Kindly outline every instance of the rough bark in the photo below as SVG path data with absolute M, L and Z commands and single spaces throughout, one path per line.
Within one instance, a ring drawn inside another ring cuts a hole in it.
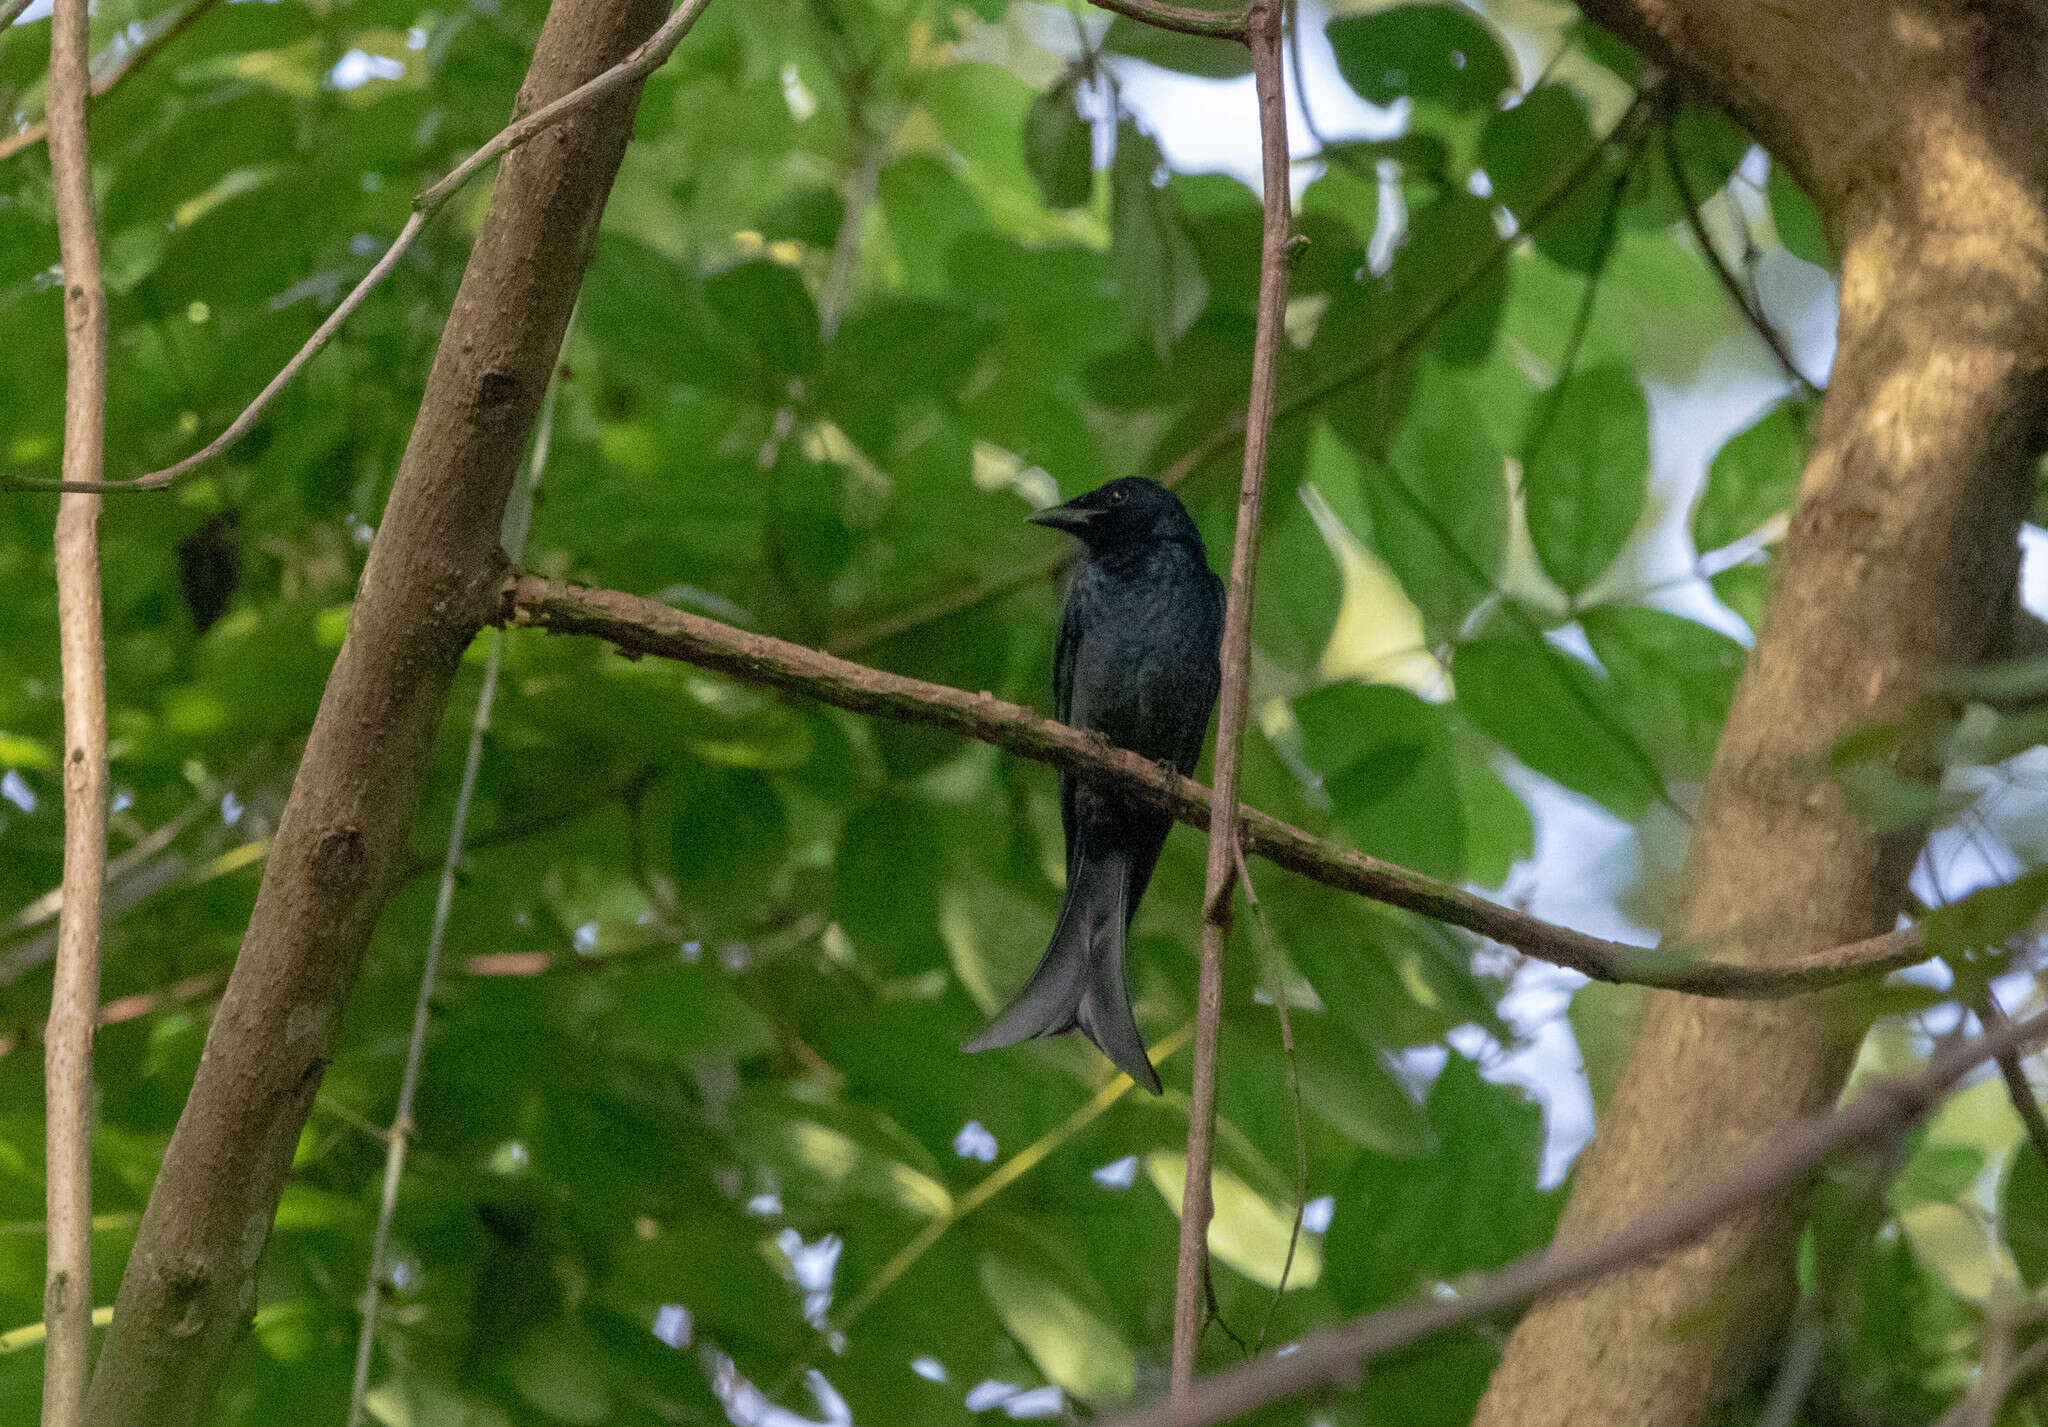
M 507 495 L 562 338 L 638 101 L 635 83 L 508 155 L 441 341 L 418 417 L 361 582 L 348 635 L 331 676 L 275 839 L 242 950 L 207 1040 L 196 1080 L 143 1217 L 87 1406 L 94 1427 L 182 1427 L 201 1416 L 254 1306 L 254 1274 L 298 1138 L 317 1089 L 340 1008 L 395 873 L 403 867 L 412 808 L 461 653 L 494 610 L 503 570 L 498 533 Z M 662 0 L 558 0 L 547 17 L 518 105 L 530 111 L 618 62 L 662 22 Z
M 1701 0 L 1584 0 L 1588 13 L 1646 47 L 1744 120 L 1813 192 L 1843 260 L 1838 354 L 1770 606 L 1715 757 L 1669 938 L 1773 961 L 1893 927 L 1921 836 L 1876 836 L 1848 806 L 1823 761 L 1837 738 L 1906 711 L 1941 671 L 1981 658 L 2003 629 L 2048 390 L 2048 8 L 2025 3 L 1854 4 L 1834 10 Z M 1784 1319 L 1805 1195 L 1797 1189 L 1731 1219 L 1689 1250 L 1535 1310 L 1517 1329 L 1475 1421 L 1482 1427 L 1677 1427 L 1701 1422 L 1755 1367 Z M 1616 1096 L 1580 1169 L 1558 1241 L 1581 1244 L 1756 1150 L 1791 1117 L 1828 1106 L 1839 1093 L 1861 1025 L 1842 1004 L 1822 997 L 1744 1006 L 1658 994 L 1645 1007 Z

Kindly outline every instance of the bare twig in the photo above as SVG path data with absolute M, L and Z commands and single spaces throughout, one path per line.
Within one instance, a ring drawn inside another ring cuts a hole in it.
M 431 219 L 457 191 L 485 167 L 542 132 L 625 87 L 639 82 L 665 62 L 708 4 L 708 0 L 681 0 L 660 29 L 623 61 L 557 99 L 511 122 L 440 180 L 415 197 L 413 211 L 392 244 L 308 340 L 219 436 L 197 451 L 166 468 L 130 479 L 79 486 L 78 482 L 16 478 L 0 484 L 6 488 L 42 490 L 146 491 L 166 489 L 179 477 L 215 459 L 250 430 L 273 399 L 324 346 L 405 254 Z
M 1164 0 L 1090 0 L 1098 7 L 1161 29 L 1194 36 L 1230 39 L 1248 42 L 1248 33 L 1255 22 L 1247 11 L 1220 11 L 1168 3 Z
M 150 62 L 220 0 L 197 0 L 108 72 L 91 83 L 90 94 L 93 99 L 100 98 Z M 47 119 L 0 139 L 0 163 L 44 141 L 48 135 Z M 4 30 L 26 8 L 27 0 L 17 0 L 10 12 L 0 10 L 0 30 Z
M 259 749 L 220 785 L 211 783 L 174 816 L 143 835 L 131 846 L 107 862 L 106 877 L 109 892 L 118 883 L 139 873 L 198 821 L 216 807 L 222 794 L 243 784 L 252 769 L 268 755 L 268 749 Z M 61 883 L 22 906 L 12 918 L 0 926 L 0 945 L 4 945 L 57 918 L 64 899 Z M 0 986 L 19 977 L 10 973 L 10 963 L 0 960 Z
M 1282 58 L 1283 0 L 1251 0 L 1243 36 L 1251 54 L 1258 102 L 1263 178 L 1259 292 L 1242 469 L 1221 651 L 1222 678 L 1215 750 L 1215 798 L 1212 804 L 1206 867 L 1186 1168 L 1177 1263 L 1171 1381 L 1177 1395 L 1193 1385 L 1202 1328 L 1207 1320 L 1208 1229 L 1213 1210 L 1211 1190 L 1217 1057 L 1222 1005 L 1222 958 L 1233 920 L 1232 886 L 1237 835 L 1239 754 L 1249 703 L 1250 629 L 1267 450 L 1271 434 L 1287 296 L 1291 203 Z
M 2028 1079 L 2019 1052 L 2011 1051 L 1999 1055 L 1997 1063 L 2013 1106 L 2022 1121 L 2035 1152 L 2048 1162 L 2048 1120 Z M 1985 1030 L 1995 1030 L 2005 1024 L 2007 1019 L 1988 980 L 1977 1008 Z
M 502 581 L 504 516 L 597 233 L 599 214 L 629 140 L 639 85 L 612 92 L 504 163 L 464 270 L 310 736 L 268 854 L 261 886 L 193 1081 L 140 1222 L 86 1402 L 92 1427 L 195 1427 L 245 1330 L 256 1270 L 368 939 L 406 857 L 406 832 L 463 654 L 490 616 Z M 659 0 L 552 0 L 521 91 L 539 106 L 624 62 L 670 18 Z
M 98 544 L 101 499 L 92 495 L 66 495 L 58 506 L 55 535 L 63 716 L 65 832 L 57 962 L 45 1041 L 47 1267 L 43 1308 L 48 1337 L 42 1409 L 43 1427 L 80 1427 L 90 1363 L 92 1326 L 90 1124 L 93 1043 L 98 1007 L 101 902 L 105 876 L 108 781 L 104 646 Z M 62 469 L 70 478 L 91 483 L 103 470 L 106 385 L 106 311 L 93 203 L 87 128 L 89 19 L 87 0 L 57 0 L 52 18 L 48 102 L 52 171 L 64 284 L 66 391 Z
M 2048 1035 L 2048 1013 L 1943 1048 L 1917 1075 L 1877 1080 L 1846 1106 L 1795 1123 L 1750 1163 L 1698 1187 L 1686 1198 L 1671 1197 L 1615 1232 L 1579 1246 L 1549 1248 L 1526 1257 L 1493 1274 L 1454 1284 L 1452 1293 L 1419 1298 L 1310 1335 L 1287 1352 L 1205 1378 L 1191 1390 L 1108 1420 L 1107 1427 L 1212 1427 L 1299 1392 L 1350 1382 L 1364 1363 L 1457 1325 L 1588 1284 L 1620 1269 L 1648 1261 L 1688 1244 L 1724 1217 L 1802 1180 L 1833 1153 L 1855 1146 L 1887 1143 L 1933 1109 L 1968 1071 L 2008 1049 L 2015 1050 Z
M 4 31 L 15 23 L 33 0 L 8 0 L 7 4 L 0 6 L 0 33 Z
M 1307 1201 L 1308 1166 L 1303 1107 L 1286 983 L 1288 969 L 1257 894 L 1243 851 L 1241 837 L 1233 841 L 1233 853 L 1237 874 L 1252 912 L 1270 975 L 1281 1038 L 1295 1156 L 1295 1203 L 1287 1250 L 1275 1290 L 1250 1353 L 1253 1357 L 1263 1350 L 1272 1322 L 1284 1295 L 1298 1247 Z
M 1985 1311 L 1983 1348 L 1977 1378 L 1966 1392 L 1938 1420 L 1934 1427 L 1994 1427 L 2009 1396 L 2048 1361 L 2048 1337 L 2039 1338 L 2023 1351 L 2016 1351 L 2018 1330 L 2025 1316 L 2008 1297 L 2002 1302 L 1995 1298 Z
M 846 1331 L 952 1227 L 973 1213 L 1024 1176 L 1125 1096 L 1134 1084 L 1128 1075 L 1118 1071 L 1092 1096 L 1055 1127 L 1015 1155 L 959 1197 L 944 1212 L 929 1223 L 849 1299 L 844 1310 L 836 1316 L 836 1326 Z M 1151 1062 L 1158 1067 L 1177 1054 L 1192 1036 L 1193 1026 L 1188 1024 L 1161 1040 L 1151 1051 Z
M 923 724 L 1008 749 L 1022 757 L 1113 779 L 1195 828 L 1210 827 L 1210 790 L 1141 757 L 1006 701 L 876 669 L 621 592 L 590 590 L 530 574 L 507 578 L 498 621 L 605 639 L 627 655 L 671 658 L 751 683 L 871 716 Z M 1248 806 L 1238 816 L 1245 851 L 1325 885 L 1453 925 L 1599 980 L 1736 999 L 1777 999 L 1880 976 L 1927 959 L 1918 925 L 1848 944 L 1754 964 L 1745 959 L 1706 959 L 1694 947 L 1645 948 L 1589 936 L 1481 898 L 1456 886 L 1321 839 Z M 1775 928 L 1743 928 L 1743 938 L 1766 943 Z
M 1779 335 L 1759 307 L 1754 305 L 1720 255 L 1707 232 L 1699 205 L 1685 175 L 1674 126 L 1668 122 L 1663 125 L 1663 147 L 1668 168 L 1690 230 L 1703 258 L 1731 301 L 1767 348 L 1789 382 L 1803 392 L 1814 393 L 1815 386 L 1797 367 Z
M 1584 345 L 1617 232 L 1619 214 L 1626 188 L 1640 158 L 1643 139 L 1639 136 L 1628 161 L 1616 177 L 1602 215 L 1593 264 L 1585 279 L 1585 288 L 1559 362 L 1556 375 L 1519 457 L 1524 474 L 1539 456 L 1553 430 Z
M 415 1132 L 413 1110 L 422 1073 L 425 1043 L 467 830 L 468 819 L 500 677 L 505 630 L 494 627 L 475 707 L 424 957 L 396 1105 L 386 1142 L 386 1162 L 365 1285 L 360 1304 L 361 1320 L 346 1427 L 358 1427 L 363 1420 L 374 1353 L 377 1322 L 388 1275 L 389 1242 L 408 1148 Z M 507 553 L 515 563 L 523 555 L 537 487 L 545 472 L 561 378 L 558 365 L 538 417 L 527 471 L 508 501 L 504 538 Z

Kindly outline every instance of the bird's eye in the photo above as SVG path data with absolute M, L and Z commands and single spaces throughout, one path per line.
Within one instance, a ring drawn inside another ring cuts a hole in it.
M 1122 504 L 1127 497 L 1127 491 L 1120 489 L 1110 491 L 1108 498 L 1111 504 Z

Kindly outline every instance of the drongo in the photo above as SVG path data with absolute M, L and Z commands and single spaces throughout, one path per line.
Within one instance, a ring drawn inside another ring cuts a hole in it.
M 1079 538 L 1084 550 L 1067 593 L 1054 656 L 1054 712 L 1059 720 L 1188 775 L 1197 765 L 1220 683 L 1219 649 L 1224 617 L 1224 587 L 1210 568 L 1198 529 L 1175 494 L 1151 480 L 1122 478 L 1029 518 Z M 1078 1028 L 1124 1072 L 1156 1094 L 1162 1089 L 1133 1016 L 1127 982 L 1126 936 L 1171 824 L 1171 817 L 1098 777 L 1062 771 L 1061 810 L 1066 842 L 1066 892 L 1049 947 L 1024 989 L 984 1032 L 963 1047 L 971 1053 Z

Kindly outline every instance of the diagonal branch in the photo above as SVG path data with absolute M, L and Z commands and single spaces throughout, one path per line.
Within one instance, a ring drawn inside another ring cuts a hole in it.
M 1210 790 L 1140 757 L 1006 701 L 872 668 L 621 592 L 588 589 L 532 575 L 514 575 L 502 589 L 498 622 L 604 639 L 628 657 L 660 656 L 861 714 L 936 727 L 1037 761 L 1115 779 L 1193 828 L 1210 827 Z M 1313 881 L 1464 929 L 1595 979 L 1732 999 L 1777 999 L 1877 976 L 1926 960 L 1921 931 L 1914 926 L 1849 944 L 1764 964 L 1701 958 L 1688 948 L 1645 948 L 1589 936 L 1482 898 L 1454 885 L 1322 840 L 1252 807 L 1240 808 L 1239 820 L 1244 850 Z
M 1100 8 L 1160 29 L 1193 36 L 1238 40 L 1249 43 L 1248 35 L 1254 21 L 1246 11 L 1220 11 L 1169 3 L 1165 0 L 1089 0 Z
M 1674 126 L 1667 121 L 1663 126 L 1663 146 L 1666 163 L 1696 246 L 1727 296 L 1772 355 L 1785 377 L 1796 389 L 1811 394 L 1817 389 L 1795 364 L 1783 340 L 1759 306 L 1753 304 L 1711 240 L 1704 223 L 1700 206 L 1683 169 Z
M 1612 1233 L 1577 1247 L 1553 1247 L 1526 1257 L 1498 1272 L 1458 1286 L 1464 1291 L 1416 1299 L 1308 1336 L 1285 1357 L 1276 1354 L 1202 1380 L 1194 1390 L 1110 1419 L 1106 1427 L 1203 1427 L 1226 1422 L 1286 1396 L 1352 1381 L 1364 1363 L 1457 1325 L 1565 1292 L 1685 1246 L 1723 1218 L 1802 1181 L 1833 1153 L 1861 1146 L 1886 1144 L 1929 1112 L 1978 1064 L 2048 1036 L 2048 1012 L 1940 1051 L 1917 1075 L 1880 1080 L 1838 1110 L 1793 1124 L 1750 1163 L 1700 1186 L 1687 1198 L 1669 1199 Z
M 203 1417 L 256 1301 L 258 1264 L 366 944 L 406 858 L 410 819 L 463 654 L 496 605 L 504 513 L 597 233 L 599 216 L 631 134 L 639 86 L 626 84 L 504 163 L 447 320 L 324 694 L 266 860 L 261 886 L 190 1090 L 144 1210 L 87 1398 L 92 1427 L 190 1427 Z M 626 61 L 670 16 L 661 0 L 554 0 L 542 24 L 522 90 L 524 105 L 539 106 Z
M 0 489 L 120 492 L 166 489 L 179 477 L 215 459 L 251 429 L 267 407 L 326 344 L 403 257 L 435 214 L 482 169 L 545 131 L 643 79 L 661 66 L 692 27 L 709 0 L 681 0 L 660 28 L 625 59 L 557 99 L 514 120 L 414 200 L 413 211 L 386 251 L 284 366 L 218 437 L 197 451 L 166 468 L 126 480 L 86 482 L 16 478 L 0 483 Z
M 220 0 L 198 0 L 105 74 L 91 83 L 90 94 L 92 99 L 98 100 L 153 60 L 170 44 L 217 4 Z M 49 134 L 47 118 L 0 139 L 0 163 L 45 141 Z M 0 30 L 4 30 L 26 6 L 25 1 L 0 11 Z
M 47 1267 L 43 1307 L 48 1336 L 42 1418 L 45 1427 L 81 1427 L 91 1354 L 91 1154 L 92 1052 L 98 1008 L 101 908 L 106 871 L 109 769 L 99 537 L 102 500 L 93 494 L 67 494 L 58 505 L 55 540 L 63 724 L 65 833 L 56 966 L 45 1046 Z M 106 300 L 97 238 L 87 129 L 89 20 L 87 0 L 57 0 L 52 19 L 48 91 L 52 172 L 63 274 L 66 371 L 62 472 L 80 482 L 97 481 L 104 465 L 107 346 Z
M 1238 789 L 1241 745 L 1249 706 L 1250 638 L 1262 498 L 1275 405 L 1288 284 L 1291 201 L 1282 58 L 1283 0 L 1251 0 L 1244 37 L 1251 53 L 1258 105 L 1263 177 L 1258 301 L 1241 477 L 1221 652 L 1222 673 L 1214 763 L 1215 791 L 1208 833 L 1187 1153 L 1177 1263 L 1171 1381 L 1176 1396 L 1191 1388 L 1209 1305 L 1207 1233 L 1211 1219 L 1217 1061 L 1222 1007 L 1222 959 L 1233 921 L 1234 852 L 1238 846 Z
M 387 1283 L 390 1238 L 409 1148 L 416 1132 L 413 1110 L 423 1072 L 425 1047 L 445 941 L 467 837 L 469 817 L 500 680 L 505 631 L 492 628 L 486 663 L 475 706 L 423 960 L 397 1100 L 386 1141 L 386 1159 L 360 1311 L 361 1317 L 346 1425 L 360 1427 L 366 1408 L 379 1319 Z M 506 518 L 505 547 L 515 561 L 524 553 L 538 485 L 546 469 L 563 369 L 558 366 L 550 381 L 537 424 L 526 472 L 512 494 Z

